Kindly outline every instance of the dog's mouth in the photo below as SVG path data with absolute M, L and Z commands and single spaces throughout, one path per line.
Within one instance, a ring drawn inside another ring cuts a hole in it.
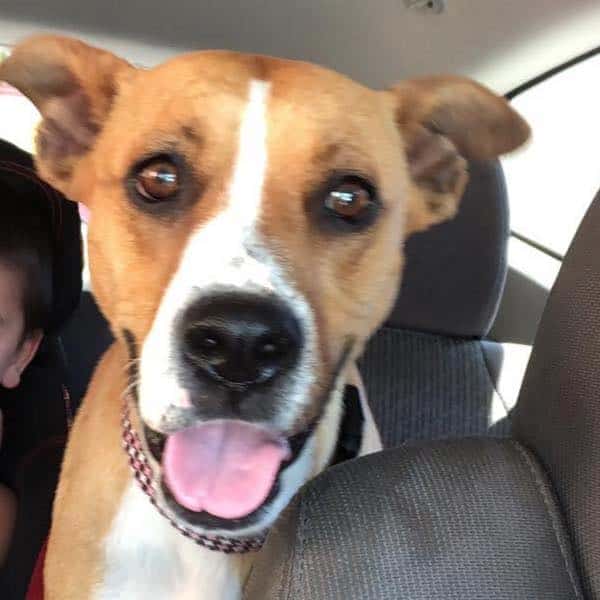
M 125 444 L 137 480 L 159 509 L 177 528 L 192 536 L 182 523 L 208 531 L 241 531 L 254 528 L 269 514 L 269 510 L 275 506 L 279 493 L 287 483 L 286 473 L 295 466 L 318 426 L 353 347 L 355 341 L 349 337 L 317 404 L 320 411 L 301 430 L 285 435 L 247 421 L 232 419 L 217 419 L 194 423 L 171 433 L 163 433 L 149 427 L 139 413 L 144 441 L 141 449 L 135 447 L 134 434 L 124 426 Z M 127 329 L 122 332 L 132 360 L 129 375 L 133 390 L 131 396 L 138 403 L 136 382 L 138 378 L 134 359 L 138 356 L 135 338 Z M 140 454 L 145 464 L 138 465 Z M 150 456 L 145 459 L 144 446 Z M 151 456 L 155 465 L 147 464 Z
M 306 444 L 316 425 L 316 421 L 300 432 L 290 437 L 276 434 L 266 428 L 244 421 L 223 419 L 209 421 L 184 428 L 168 436 L 144 426 L 146 442 L 152 456 L 161 467 L 160 476 L 163 495 L 172 510 L 180 517 L 192 525 L 213 529 L 231 529 L 249 526 L 258 520 L 263 509 L 277 496 L 280 477 L 284 470 L 296 461 Z

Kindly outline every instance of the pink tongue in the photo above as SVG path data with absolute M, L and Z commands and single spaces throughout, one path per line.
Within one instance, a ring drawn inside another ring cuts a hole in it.
M 166 484 L 179 504 L 192 511 L 198 512 L 205 511 L 220 518 L 231 519 L 244 517 L 259 508 L 266 499 L 273 485 L 281 463 L 289 457 L 290 451 L 286 441 L 275 437 L 263 428 L 245 422 L 224 420 L 207 423 L 182 430 L 168 437 L 162 461 Z

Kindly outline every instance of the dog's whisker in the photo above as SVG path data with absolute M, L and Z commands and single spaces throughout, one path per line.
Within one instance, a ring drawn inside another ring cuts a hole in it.
M 137 368 L 141 362 L 141 358 L 132 358 L 134 359 L 130 359 L 124 364 L 123 369 L 124 372 L 128 372 L 132 367 L 136 367 Z
M 125 389 L 126 392 L 128 392 L 132 390 L 133 388 L 137 387 L 140 383 L 140 379 L 136 377 L 136 378 L 129 382 Z
M 125 388 L 121 395 L 121 399 L 124 399 L 130 392 L 136 388 L 139 384 L 140 383 L 139 378 L 136 378 L 136 379 L 130 382 Z

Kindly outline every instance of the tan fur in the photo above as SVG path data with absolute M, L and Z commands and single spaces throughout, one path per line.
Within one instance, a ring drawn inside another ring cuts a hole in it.
M 122 392 L 125 385 L 125 373 L 123 367 L 126 360 L 119 345 L 113 345 L 100 362 L 83 404 L 74 423 L 63 465 L 55 502 L 45 568 L 45 593 L 47 599 L 77 600 L 90 597 L 93 586 L 101 579 L 103 559 L 101 552 L 102 539 L 106 535 L 130 477 L 130 472 L 121 447 L 120 413 Z M 94 402 L 92 398 L 102 398 L 102 402 Z
M 65 38 L 41 37 L 24 42 L 0 68 L 0 77 L 25 92 L 45 116 L 38 139 L 38 165 L 43 176 L 73 199 L 85 202 L 92 210 L 89 243 L 93 288 L 118 340 L 100 364 L 76 422 L 67 451 L 56 502 L 46 570 L 47 600 L 88 599 L 92 585 L 102 579 L 101 545 L 130 477 L 120 444 L 119 412 L 127 357 L 120 334 L 127 327 L 140 342 L 145 339 L 164 292 L 192 233 L 222 209 L 236 151 L 236 137 L 250 79 L 269 81 L 268 161 L 260 231 L 271 251 L 286 265 L 286 275 L 308 300 L 315 314 L 319 333 L 319 370 L 313 396 L 326 387 L 337 357 L 349 339 L 355 340 L 355 356 L 386 316 L 393 304 L 403 264 L 402 246 L 406 235 L 453 216 L 467 179 L 465 158 L 489 159 L 523 144 L 529 133 L 526 123 L 500 98 L 466 79 L 445 77 L 406 82 L 387 92 L 375 92 L 329 70 L 303 63 L 224 52 L 202 52 L 179 57 L 149 71 L 138 70 L 112 55 Z M 372 228 L 354 236 L 325 234 L 310 223 L 310 201 L 328 173 L 337 169 L 356 172 L 372 179 L 377 185 L 385 208 Z M 160 220 L 139 211 L 128 198 L 124 186 L 131 166 L 146 155 L 176 149 L 194 169 L 193 203 L 179 218 Z M 61 135 L 68 143 L 56 144 Z

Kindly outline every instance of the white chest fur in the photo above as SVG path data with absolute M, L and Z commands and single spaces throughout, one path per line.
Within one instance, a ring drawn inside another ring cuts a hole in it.
M 105 543 L 105 568 L 103 577 L 94 594 L 93 600 L 147 600 L 151 598 L 170 600 L 238 600 L 241 595 L 242 576 L 239 557 L 212 551 L 200 547 L 177 532 L 154 508 L 135 482 L 131 482 Z

